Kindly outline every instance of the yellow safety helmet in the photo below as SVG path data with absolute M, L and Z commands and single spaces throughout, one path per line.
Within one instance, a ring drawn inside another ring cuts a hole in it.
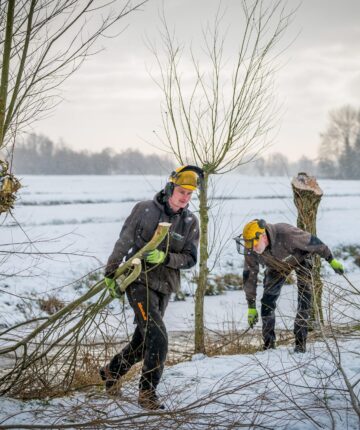
M 254 245 L 256 245 L 257 244 L 259 240 L 261 235 L 265 233 L 265 229 L 266 223 L 263 219 L 254 219 L 245 225 L 244 227 L 242 237 L 243 235 L 244 244 L 245 248 L 249 249 L 253 249 Z
M 189 170 L 189 169 L 182 171 L 184 169 L 188 167 L 186 166 L 182 166 L 178 168 L 173 172 L 172 172 L 169 178 L 169 182 L 182 187 L 189 190 L 193 191 L 197 189 L 198 185 L 198 174 L 193 170 Z

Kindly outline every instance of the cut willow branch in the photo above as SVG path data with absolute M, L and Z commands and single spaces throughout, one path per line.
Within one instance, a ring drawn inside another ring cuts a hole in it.
M 0 395 L 8 394 L 20 397 L 27 397 L 53 395 L 56 389 L 58 393 L 67 391 L 74 386 L 74 377 L 83 363 L 82 359 L 86 354 L 84 344 L 88 348 L 89 343 L 100 336 L 106 337 L 102 331 L 106 329 L 105 320 L 101 313 L 113 299 L 107 294 L 105 281 L 101 280 L 97 283 L 85 294 L 48 318 L 37 327 L 33 329 L 34 320 L 22 324 L 20 335 L 30 329 L 30 333 L 11 345 L 0 349 L 0 356 L 14 361 L 13 367 L 0 377 Z M 143 253 L 157 248 L 167 235 L 171 224 L 160 222 L 151 240 L 131 258 L 117 269 L 114 276 L 120 284 L 120 289 L 123 293 L 128 286 L 140 276 L 142 266 L 141 259 Z M 11 329 L 6 330 L 6 338 L 0 335 L 0 342 L 4 344 L 19 336 L 19 324 Z M 87 302 L 92 298 L 101 292 L 98 299 L 94 302 Z

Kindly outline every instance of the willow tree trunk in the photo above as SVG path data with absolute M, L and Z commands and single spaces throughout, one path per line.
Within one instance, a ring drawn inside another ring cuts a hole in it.
M 8 89 L 9 79 L 9 71 L 11 55 L 11 48 L 13 37 L 14 14 L 15 6 L 15 0 L 8 0 L 8 7 L 7 12 L 5 37 L 3 49 L 3 55 L 1 60 L 2 66 L 0 82 L 0 148 L 2 148 L 4 142 L 5 132 L 4 128 L 6 111 L 6 105 Z
M 309 176 L 305 173 L 301 171 L 292 181 L 292 186 L 294 197 L 294 202 L 298 210 L 297 225 L 300 228 L 316 236 L 316 220 L 318 207 L 322 197 L 323 193 L 317 182 L 315 177 Z M 316 321 L 323 322 L 322 299 L 323 286 L 320 275 L 321 265 L 320 257 L 317 254 L 313 259 L 313 269 L 312 273 L 313 283 L 313 297 L 310 321 L 310 329 L 313 329 Z
M 200 203 L 199 207 L 200 225 L 200 250 L 199 273 L 195 298 L 195 353 L 205 353 L 204 326 L 204 298 L 206 290 L 208 277 L 208 269 L 207 265 L 208 255 L 208 210 L 207 205 L 208 201 L 207 197 L 208 187 L 208 176 L 205 172 L 202 186 L 200 190 Z

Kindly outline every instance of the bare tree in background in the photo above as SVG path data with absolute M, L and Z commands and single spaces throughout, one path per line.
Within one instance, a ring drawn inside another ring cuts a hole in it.
M 209 220 L 208 185 L 210 175 L 228 172 L 254 159 L 262 149 L 268 134 L 274 125 L 274 107 L 273 80 L 277 66 L 278 47 L 280 39 L 288 25 L 292 14 L 287 13 L 282 0 L 269 3 L 262 0 L 242 1 L 242 12 L 238 25 L 242 33 L 230 42 L 235 50 L 226 59 L 225 38 L 221 25 L 222 21 L 221 11 L 217 14 L 212 29 L 209 25 L 203 32 L 203 52 L 199 57 L 190 49 L 190 66 L 181 62 L 181 49 L 170 32 L 165 17 L 163 21 L 162 43 L 164 51 L 164 58 L 153 48 L 162 75 L 158 83 L 163 94 L 164 102 L 162 119 L 165 136 L 160 139 L 181 165 L 194 163 L 203 168 L 205 173 L 203 185 L 200 191 L 200 217 L 201 229 L 200 252 L 200 271 L 196 294 L 195 315 L 195 352 L 204 352 L 204 325 L 203 306 L 208 274 L 208 226 Z M 192 68 L 191 85 L 188 84 L 190 67 Z
M 329 116 L 329 123 L 325 132 L 321 136 L 322 139 L 319 151 L 319 165 L 321 174 L 326 177 L 342 179 L 360 179 L 360 110 L 348 105 L 346 105 L 340 108 L 330 111 Z
M 86 57 L 97 52 L 94 44 L 102 36 L 111 37 L 115 34 L 109 34 L 109 30 L 115 28 L 119 20 L 136 10 L 148 0 L 39 0 L 38 0 L 0 1 L 0 64 L 1 68 L 0 87 L 0 150 L 13 142 L 16 134 L 31 122 L 47 114 L 60 100 L 60 88 L 62 83 L 78 69 Z M 8 152 L 12 153 L 12 148 Z

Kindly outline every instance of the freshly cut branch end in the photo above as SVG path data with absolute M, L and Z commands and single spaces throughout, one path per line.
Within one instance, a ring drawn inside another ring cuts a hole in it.
M 322 196 L 323 195 L 323 191 L 322 190 L 319 186 L 315 177 L 311 176 L 304 172 L 299 172 L 297 176 L 293 178 L 292 183 L 293 188 L 298 190 L 311 192 L 318 196 Z

